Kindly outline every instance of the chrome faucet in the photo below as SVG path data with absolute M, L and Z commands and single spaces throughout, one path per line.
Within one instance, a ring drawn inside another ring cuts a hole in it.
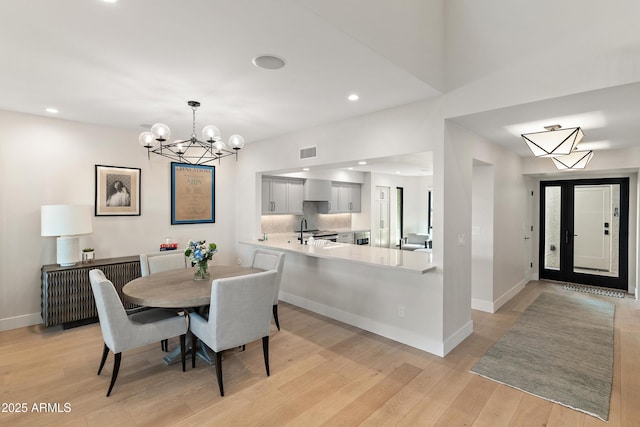
M 301 221 L 300 228 L 300 235 L 299 239 L 301 244 L 304 244 L 303 234 L 303 230 L 307 228 L 308 227 L 306 218 L 303 217 Z

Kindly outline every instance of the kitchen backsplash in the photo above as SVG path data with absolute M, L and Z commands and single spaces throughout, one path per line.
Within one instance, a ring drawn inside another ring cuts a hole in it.
M 351 213 L 335 214 L 324 214 L 318 213 L 317 203 L 313 202 L 304 202 L 303 206 L 304 216 L 307 220 L 307 229 L 329 230 L 338 229 L 347 229 L 351 228 Z M 276 233 L 293 232 L 300 229 L 300 225 L 302 217 L 301 215 L 263 215 L 261 218 L 261 233 Z

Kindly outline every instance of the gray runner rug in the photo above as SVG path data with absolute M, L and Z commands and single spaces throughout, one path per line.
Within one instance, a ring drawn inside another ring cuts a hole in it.
M 501 340 L 484 355 L 471 370 L 471 372 L 542 398 L 596 417 L 608 421 L 612 381 L 614 338 L 614 319 L 615 305 L 608 302 L 546 292 L 542 292 Z

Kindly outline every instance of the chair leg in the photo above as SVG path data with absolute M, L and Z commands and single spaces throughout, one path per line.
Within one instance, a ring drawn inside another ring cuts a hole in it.
M 100 375 L 106 361 L 108 355 L 109 349 L 105 343 L 102 356 L 99 368 L 97 375 Z
M 223 383 L 222 370 L 221 366 L 222 360 L 222 352 L 217 352 L 215 353 L 216 359 L 216 373 L 220 392 L 220 396 L 224 396 Z
M 165 352 L 168 352 L 168 339 L 165 339 L 161 341 L 161 350 Z
M 264 359 L 267 376 L 270 376 L 269 359 L 269 336 L 266 336 L 262 338 L 263 348 Z
M 196 368 L 196 357 L 197 341 L 197 337 L 191 332 L 190 331 L 191 343 L 191 352 L 192 364 L 192 368 Z
M 273 305 L 273 316 L 278 330 L 280 330 L 280 328 L 278 316 L 277 304 L 275 305 Z
M 182 334 L 181 336 L 180 334 L 180 345 L 181 357 L 182 371 L 184 372 L 186 371 L 185 364 L 185 356 L 186 338 L 186 334 Z
M 113 371 L 110 385 L 106 396 L 109 397 L 112 390 L 116 381 L 119 370 L 121 359 L 121 353 L 117 353 L 115 354 Z

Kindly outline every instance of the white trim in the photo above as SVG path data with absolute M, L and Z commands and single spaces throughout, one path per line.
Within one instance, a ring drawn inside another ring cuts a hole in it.
M 473 321 L 471 320 L 464 325 L 447 338 L 444 341 L 444 355 L 448 354 L 452 350 L 469 336 L 473 333 Z
M 525 278 L 516 285 L 501 296 L 494 302 L 494 313 L 506 303 L 518 294 L 522 290 L 523 290 L 525 286 L 529 281 Z
M 520 282 L 500 297 L 494 302 L 486 301 L 487 300 L 472 299 L 471 307 L 473 309 L 493 314 L 506 303 L 521 291 L 528 282 L 526 278 Z
M 30 313 L 32 314 L 27 314 L 13 317 L 0 319 L 0 331 L 5 331 L 30 326 L 41 324 L 43 323 L 40 313 Z
M 390 339 L 433 354 L 443 358 L 445 354 L 445 344 L 427 338 L 414 332 L 391 325 L 350 313 L 295 295 L 285 292 L 281 290 L 279 294 L 280 300 L 319 314 L 345 323 Z M 449 347 L 448 352 L 472 332 L 472 322 L 468 322 L 471 324 L 471 331 L 461 339 L 459 338 L 467 331 L 468 325 L 466 325 L 449 339 L 447 344 L 456 343 L 453 347 Z
M 486 300 L 474 299 L 472 298 L 471 304 L 471 308 L 477 310 L 489 313 L 495 313 L 494 309 L 494 305 L 493 302 L 487 301 Z

